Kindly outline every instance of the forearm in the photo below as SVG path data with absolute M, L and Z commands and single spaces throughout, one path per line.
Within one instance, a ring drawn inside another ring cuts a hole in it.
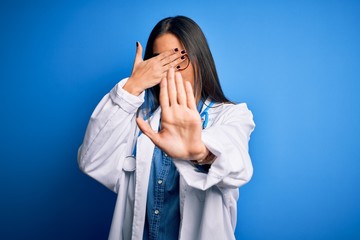
M 131 139 L 136 128 L 135 118 L 136 111 L 142 102 L 141 99 L 133 96 L 135 100 L 126 95 L 131 95 L 125 92 L 121 87 L 124 82 L 121 82 L 106 95 L 96 107 L 90 119 L 83 142 L 78 152 L 78 162 L 80 169 L 103 184 L 112 189 L 119 175 L 118 173 L 121 169 L 122 160 L 127 153 L 131 151 Z

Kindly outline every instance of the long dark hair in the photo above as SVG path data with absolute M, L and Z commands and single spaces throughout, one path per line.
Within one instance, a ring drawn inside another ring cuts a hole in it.
M 222 90 L 219 80 L 214 61 L 205 36 L 204 34 L 196 22 L 189 18 L 184 16 L 175 16 L 166 18 L 157 23 L 151 32 L 146 45 L 144 60 L 153 57 L 153 48 L 154 42 L 161 34 L 170 33 L 176 36 L 184 46 L 187 52 L 190 61 L 194 68 L 194 89 L 196 97 L 200 93 L 201 98 L 206 99 L 208 98 L 213 101 L 221 103 L 230 102 L 225 96 Z M 150 111 L 156 109 L 159 105 L 159 85 L 157 85 L 147 90 L 146 94 L 149 101 L 153 101 L 153 103 Z

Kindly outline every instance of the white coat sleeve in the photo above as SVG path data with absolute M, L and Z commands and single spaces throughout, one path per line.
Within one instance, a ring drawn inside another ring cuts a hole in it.
M 255 126 L 252 113 L 248 110 L 247 105 L 243 104 L 233 105 L 224 110 L 213 125 L 202 131 L 202 140 L 206 146 L 215 156 L 215 160 L 212 164 L 208 173 L 201 172 L 193 165 L 187 161 L 179 160 L 174 161 L 181 175 L 189 186 L 202 190 L 206 190 L 215 185 L 221 188 L 237 188 L 245 184 L 251 179 L 253 172 L 253 168 L 249 154 L 248 144 L 250 139 L 250 136 Z
M 99 103 L 92 114 L 88 124 L 83 142 L 78 151 L 78 163 L 81 170 L 104 185 L 112 191 L 117 192 L 120 177 L 122 173 L 122 167 L 125 157 L 131 155 L 136 126 L 136 110 L 140 107 L 144 100 L 144 93 L 138 96 L 135 96 L 127 92 L 122 87 L 128 79 L 124 79 L 117 84 Z

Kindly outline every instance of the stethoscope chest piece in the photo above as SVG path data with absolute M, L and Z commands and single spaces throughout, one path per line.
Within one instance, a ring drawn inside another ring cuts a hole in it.
M 124 160 L 123 166 L 123 170 L 127 172 L 133 172 L 136 168 L 136 160 L 134 156 L 132 154 L 131 156 L 127 156 Z

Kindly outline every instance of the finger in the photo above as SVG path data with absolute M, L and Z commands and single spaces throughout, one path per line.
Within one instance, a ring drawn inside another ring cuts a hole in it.
M 160 105 L 163 110 L 168 107 L 169 107 L 169 99 L 167 85 L 167 81 L 166 77 L 164 77 L 161 82 L 160 85 L 160 93 L 159 95 Z
M 180 57 L 171 62 L 166 65 L 163 66 L 163 71 L 166 71 L 172 67 L 176 69 L 179 69 L 180 68 L 180 64 L 184 61 L 186 60 L 187 56 L 184 55 Z
M 177 100 L 180 105 L 185 105 L 187 104 L 186 97 L 186 92 L 185 92 L 183 80 L 181 74 L 178 72 L 176 72 L 175 75 L 175 79 L 177 94 Z
M 171 67 L 168 71 L 167 77 L 167 81 L 168 93 L 170 106 L 173 106 L 177 104 L 177 95 L 175 82 L 174 75 L 175 70 L 172 68 Z
M 175 53 L 163 58 L 161 61 L 161 64 L 162 62 L 163 66 L 165 66 L 169 64 L 170 64 L 174 67 L 175 66 L 177 65 L 172 64 L 174 61 L 178 60 L 178 62 L 180 62 L 184 60 L 185 60 L 185 53 L 186 52 L 182 53 L 183 51 L 181 52 L 175 52 Z
M 142 54 L 142 44 L 141 46 L 140 42 L 136 42 L 136 53 L 134 63 L 134 67 L 139 63 L 143 61 Z
M 174 62 L 176 66 L 176 70 L 177 69 L 179 70 L 181 67 L 182 62 L 186 61 L 187 60 L 188 62 L 186 66 L 185 64 L 185 68 L 183 65 L 183 69 L 187 68 L 189 64 L 188 56 L 184 55 L 180 58 L 180 59 Z
M 143 133 L 150 138 L 152 142 L 156 145 L 157 145 L 159 141 L 159 137 L 158 133 L 153 130 L 148 123 L 144 121 L 141 117 L 137 117 L 136 120 L 138 126 Z
M 178 48 L 173 48 L 175 49 L 170 49 L 161 53 L 156 56 L 157 59 L 161 61 L 162 61 L 168 57 L 172 55 L 176 55 L 181 56 L 180 52 Z
M 193 90 L 193 89 L 190 82 L 186 81 L 185 84 L 186 97 L 187 101 L 187 106 L 191 109 L 195 110 L 197 109 L 194 95 Z

